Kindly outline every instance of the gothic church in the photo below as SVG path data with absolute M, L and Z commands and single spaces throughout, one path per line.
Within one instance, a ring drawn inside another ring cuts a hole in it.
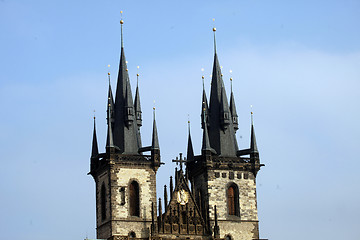
M 239 150 L 235 134 L 238 129 L 238 117 L 232 90 L 228 101 L 215 48 L 210 97 L 208 102 L 204 88 L 202 95 L 202 105 L 201 124 L 203 131 L 201 155 L 194 156 L 190 132 L 188 138 L 187 154 L 186 158 L 181 155 L 176 161 L 180 166 L 175 171 L 174 179 L 170 177 L 169 189 L 165 184 L 163 199 L 156 197 L 156 173 L 161 164 L 156 122 L 154 116 L 151 146 L 142 146 L 140 130 L 142 123 L 142 114 L 140 101 L 139 86 L 136 87 L 134 102 L 130 84 L 123 44 L 121 42 L 121 52 L 115 99 L 109 82 L 107 113 L 107 128 L 106 151 L 99 154 L 94 118 L 94 127 L 90 171 L 95 181 L 96 189 L 96 210 L 97 238 L 111 240 L 140 239 L 175 239 L 258 240 L 259 236 L 256 191 L 256 176 L 261 166 L 255 136 L 254 127 L 251 123 L 251 136 L 249 149 Z

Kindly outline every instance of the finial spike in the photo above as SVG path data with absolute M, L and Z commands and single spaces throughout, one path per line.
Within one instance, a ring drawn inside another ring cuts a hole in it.
M 250 105 L 251 111 L 251 125 L 253 125 L 253 109 L 252 111 L 253 105 Z
M 214 50 L 216 54 L 216 33 L 215 35 L 216 31 L 215 22 L 215 18 L 212 19 L 214 23 L 213 25 L 214 27 L 213 26 L 214 38 Z
M 110 65 L 111 64 L 107 65 L 108 69 L 108 76 L 109 86 L 110 84 L 110 74 L 111 76 L 110 71 Z
M 121 26 L 121 48 L 123 48 L 123 24 L 124 22 L 122 16 L 123 11 L 120 11 L 121 18 L 120 22 Z
M 139 74 L 139 66 L 137 66 L 137 85 L 138 87 Z

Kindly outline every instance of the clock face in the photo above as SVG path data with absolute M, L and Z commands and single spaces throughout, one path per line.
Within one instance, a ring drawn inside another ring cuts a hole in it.
M 178 191 L 177 194 L 177 202 L 182 205 L 186 205 L 188 203 L 188 199 L 189 197 L 187 192 L 183 189 L 182 189 Z

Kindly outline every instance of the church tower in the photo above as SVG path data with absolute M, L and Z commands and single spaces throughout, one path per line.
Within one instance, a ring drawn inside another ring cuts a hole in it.
M 210 104 L 208 104 L 204 88 L 203 91 L 201 120 L 201 125 L 203 129 L 203 134 L 201 155 L 188 159 L 187 165 L 188 175 L 194 190 L 194 195 L 197 203 L 202 211 L 202 215 L 215 238 L 238 240 L 248 240 L 259 239 L 258 217 L 257 210 L 256 187 L 256 176 L 260 168 L 264 164 L 260 164 L 259 155 L 256 143 L 253 122 L 251 126 L 251 134 L 250 149 L 240 150 L 239 151 L 235 134 L 238 129 L 238 118 L 233 93 L 231 88 L 230 105 L 228 102 L 221 71 L 216 50 L 215 33 L 216 29 L 214 27 L 214 40 L 215 48 L 210 97 Z M 192 146 L 188 146 L 188 150 L 192 151 Z
M 121 20 L 121 48 L 119 70 L 114 99 L 109 77 L 107 109 L 107 135 L 105 152 L 99 153 L 95 121 L 94 117 L 93 139 L 89 173 L 95 181 L 96 191 L 96 213 L 97 239 L 117 240 L 140 239 L 165 240 L 170 239 L 211 240 L 259 240 L 259 231 L 256 190 L 256 176 L 262 166 L 256 142 L 252 112 L 251 116 L 251 136 L 249 149 L 239 150 L 235 134 L 239 127 L 234 95 L 232 87 L 229 102 L 227 97 L 217 53 L 214 28 L 214 43 L 215 47 L 210 96 L 208 101 L 203 83 L 201 118 L 201 126 L 203 130 L 201 154 L 195 156 L 189 127 L 187 155 L 184 159 L 181 152 L 173 161 L 180 165 L 175 171 L 174 180 L 170 176 L 169 190 L 165 184 L 163 199 L 156 197 L 156 173 L 160 165 L 160 152 L 154 108 L 152 140 L 151 146 L 143 147 L 141 139 L 142 114 L 140 100 L 140 91 L 137 83 L 134 101 L 133 100 L 123 43 L 123 20 Z
M 115 98 L 114 102 L 110 81 L 110 72 L 109 75 L 109 86 L 107 110 L 107 122 L 108 126 L 106 144 L 106 149 L 104 153 L 99 153 L 94 118 L 94 126 L 93 143 L 90 170 L 89 174 L 93 176 L 96 186 L 96 213 L 97 239 L 126 239 L 130 238 L 143 239 L 147 239 L 150 234 L 153 215 L 156 208 L 156 172 L 160 165 L 160 150 L 158 141 L 156 123 L 154 113 L 152 145 L 147 147 L 142 147 L 141 142 L 140 128 L 142 124 L 141 108 L 139 90 L 138 85 L 136 89 L 135 101 L 133 101 L 127 66 L 123 44 L 123 36 L 122 32 L 123 20 L 121 20 L 121 49 L 119 69 Z M 144 152 L 151 152 L 146 156 Z

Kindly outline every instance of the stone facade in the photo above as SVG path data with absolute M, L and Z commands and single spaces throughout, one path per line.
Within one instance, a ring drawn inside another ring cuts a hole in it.
M 115 157 L 111 160 L 104 158 L 103 163 L 102 172 L 101 169 L 95 179 L 96 183 L 97 217 L 97 238 L 102 239 L 108 239 L 113 236 L 120 236 L 124 237 L 128 236 L 133 232 L 137 238 L 145 238 L 149 237 L 152 218 L 152 203 L 155 203 L 154 207 L 156 210 L 156 169 L 153 168 L 149 160 L 141 156 L 138 157 L 138 162 L 128 162 L 120 157 Z M 130 195 L 129 191 L 130 185 L 135 180 L 139 185 L 139 216 L 131 216 L 130 211 Z M 102 216 L 102 208 L 101 189 L 105 186 L 106 195 L 105 202 L 106 216 L 104 220 Z

